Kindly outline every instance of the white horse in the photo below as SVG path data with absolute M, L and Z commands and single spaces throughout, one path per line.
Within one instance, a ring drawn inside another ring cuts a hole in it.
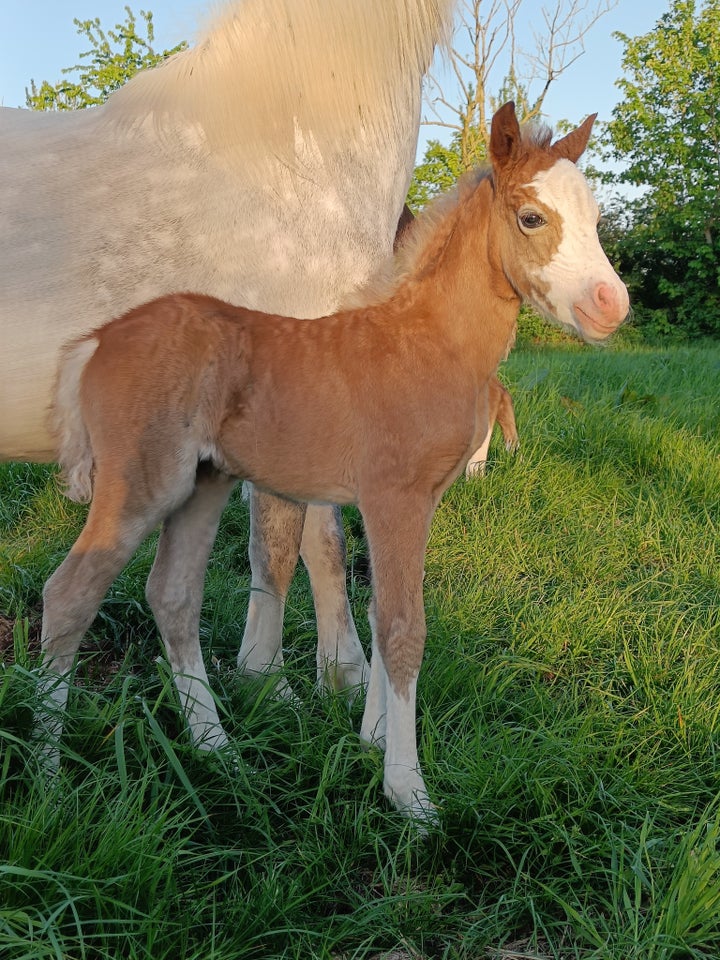
M 59 354 L 65 343 L 135 305 L 178 289 L 190 289 L 265 311 L 310 318 L 331 312 L 348 291 L 361 285 L 389 255 L 412 170 L 418 134 L 422 77 L 452 24 L 453 0 L 233 0 L 211 21 L 196 46 L 133 78 L 101 107 L 58 115 L 0 108 L 0 358 L 0 460 L 52 461 L 54 454 L 46 420 Z M 282 666 L 281 632 L 286 593 L 300 553 L 310 573 L 317 617 L 319 682 L 346 689 L 366 683 L 369 668 L 353 623 L 345 590 L 345 547 L 338 510 L 329 507 L 305 507 L 253 491 L 251 498 L 251 593 L 239 664 L 248 674 L 276 671 Z M 187 597 L 202 597 L 202 579 L 220 515 L 234 484 L 230 481 L 205 485 L 164 524 L 152 579 L 155 599 L 171 612 L 163 639 L 170 655 L 178 638 L 197 631 L 197 610 L 188 608 Z M 200 705 L 201 722 L 189 716 L 192 733 L 206 747 L 217 746 L 224 735 L 206 736 L 208 730 L 221 730 L 201 656 L 190 662 L 171 662 L 175 674 L 192 677 L 189 700 Z

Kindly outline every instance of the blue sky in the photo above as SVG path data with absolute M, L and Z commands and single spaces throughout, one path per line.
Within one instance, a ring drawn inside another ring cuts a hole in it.
M 61 79 L 61 69 L 77 63 L 79 54 L 87 48 L 87 41 L 77 34 L 72 18 L 87 19 L 99 17 L 106 30 L 125 19 L 124 0 L 3 0 L 3 28 L 0 32 L 0 104 L 12 107 L 25 105 L 25 88 L 32 79 L 54 83 Z M 614 83 L 620 76 L 621 44 L 611 36 L 616 30 L 632 36 L 648 32 L 669 8 L 669 0 L 619 0 L 614 9 L 603 17 L 587 34 L 584 55 L 553 84 L 544 104 L 549 122 L 561 119 L 580 121 L 591 112 L 598 112 L 600 120 L 608 120 L 619 95 Z M 153 10 L 156 35 L 156 49 L 167 48 L 184 39 L 193 40 L 209 0 L 134 0 L 129 4 L 138 15 L 141 8 Z M 525 0 L 523 24 L 530 39 L 534 29 L 541 29 L 540 10 L 552 5 L 552 0 Z M 446 141 L 449 135 L 440 129 L 426 128 L 422 134 Z

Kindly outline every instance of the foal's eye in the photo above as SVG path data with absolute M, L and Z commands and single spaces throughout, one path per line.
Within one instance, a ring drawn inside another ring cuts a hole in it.
M 518 215 L 518 219 L 521 227 L 525 230 L 535 230 L 545 225 L 546 221 L 542 214 L 531 210 L 526 211 L 521 211 Z

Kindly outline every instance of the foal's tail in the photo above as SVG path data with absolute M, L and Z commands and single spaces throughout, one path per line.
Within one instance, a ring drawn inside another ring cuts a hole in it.
M 87 427 L 83 415 L 80 393 L 81 378 L 86 365 L 96 350 L 99 341 L 94 335 L 73 342 L 64 349 L 61 356 L 50 417 L 51 430 L 56 440 L 58 462 L 60 466 L 65 495 L 72 500 L 83 503 L 92 500 L 94 460 Z

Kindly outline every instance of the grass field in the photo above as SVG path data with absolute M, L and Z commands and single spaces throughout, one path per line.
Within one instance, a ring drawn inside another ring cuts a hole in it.
M 382 797 L 382 756 L 362 750 L 357 735 L 362 707 L 314 694 L 314 614 L 305 574 L 299 571 L 288 605 L 285 639 L 289 678 L 304 701 L 300 708 L 272 699 L 270 683 L 240 680 L 233 671 L 247 599 L 246 507 L 239 496 L 227 512 L 208 575 L 202 627 L 204 647 L 235 748 L 234 756 L 199 757 L 188 744 L 142 591 L 153 550 L 149 543 L 117 582 L 94 627 L 71 698 L 61 775 L 50 785 L 42 780 L 31 736 L 40 588 L 77 533 L 84 511 L 59 497 L 49 470 L 13 464 L 0 470 L 0 638 L 6 663 L 0 674 L 0 956 L 7 958 L 138 958 L 178 960 L 421 958 L 608 958 L 612 960 L 720 958 L 720 406 L 720 345 L 665 350 L 561 348 L 516 351 L 501 370 L 515 400 L 522 447 L 514 459 L 495 440 L 487 478 L 454 484 L 436 514 L 427 558 L 426 596 L 429 636 L 419 687 L 419 742 L 425 777 L 443 818 L 438 830 L 422 841 Z M 368 640 L 362 530 L 358 514 L 348 510 L 349 588 L 362 638 Z

